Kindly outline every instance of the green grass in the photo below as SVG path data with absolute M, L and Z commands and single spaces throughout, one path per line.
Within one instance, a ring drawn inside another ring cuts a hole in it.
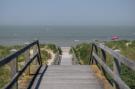
M 48 49 L 52 51 L 54 53 L 59 52 L 61 55 L 62 53 L 61 49 L 54 44 L 43 44 L 41 45 L 40 46 L 41 49 L 44 48 L 45 48 L 45 50 L 41 50 L 41 54 L 42 59 L 43 63 L 46 63 L 49 58 L 51 58 L 51 54 L 47 52 Z M 10 80 L 11 79 L 10 75 L 11 71 L 10 70 L 9 65 L 4 65 L 6 66 L 0 67 L 0 89 L 6 85 L 4 84 L 7 84 Z M 0 45 L 0 59 L 4 58 L 5 57 L 11 53 L 10 50 L 13 49 L 19 50 L 20 49 L 25 46 L 16 45 L 12 46 L 6 46 Z M 21 67 L 25 65 L 20 65 L 22 61 L 23 63 L 25 60 L 25 55 L 24 54 L 20 55 L 17 59 L 17 61 L 19 66 L 17 67 L 21 68 L 23 68 Z
M 3 66 L 5 67 L 0 67 L 0 89 L 3 87 L 4 87 L 4 85 L 8 83 L 8 80 L 9 82 L 11 78 L 10 77 L 10 70 L 9 66 Z
M 76 49 L 74 50 L 78 59 L 79 59 L 80 64 L 88 64 L 89 63 L 90 53 L 91 49 L 91 45 L 86 43 L 82 43 L 82 44 L 75 45 L 77 46 L 73 49 Z
M 45 50 L 41 50 L 41 54 L 42 59 L 43 63 L 47 63 L 47 60 L 51 58 L 53 56 L 46 50 L 51 50 L 54 54 L 57 52 L 59 52 L 59 54 L 62 54 L 62 51 L 60 47 L 58 47 L 54 44 L 44 44 L 40 45 L 40 47 L 41 49 L 45 49 Z
M 112 41 L 104 43 L 108 46 L 108 47 L 114 49 L 112 50 L 119 49 L 121 54 L 132 60 L 135 60 L 135 41 L 132 41 L 123 40 L 119 41 Z M 128 43 L 132 43 L 128 45 L 129 46 L 125 45 Z
M 10 75 L 11 77 L 11 70 L 9 66 L 10 65 L 6 65 L 2 67 L 0 67 L 0 89 L 6 85 L 4 84 L 7 84 L 11 79 Z M 0 45 L 0 59 L 4 58 L 5 57 L 11 53 L 10 50 L 14 48 L 15 49 L 19 50 L 22 46 L 4 46 Z M 21 60 L 23 58 L 21 57 L 17 60 Z
M 117 41 L 111 41 L 105 42 L 105 45 L 114 50 L 117 49 L 121 50 L 120 51 L 120 54 L 124 55 L 126 57 L 130 59 L 128 60 L 134 60 L 135 62 L 135 40 L 133 41 L 124 40 L 121 40 Z M 79 44 L 74 47 L 75 48 L 75 52 L 77 56 L 77 57 L 81 62 L 79 63 L 84 64 L 88 64 L 89 60 L 90 51 L 91 49 L 91 45 L 87 43 L 81 43 L 83 44 Z M 125 81 L 125 83 L 129 86 L 130 86 L 131 89 L 135 89 L 135 71 L 133 71 L 126 66 L 122 64 L 121 66 L 121 70 L 120 75 L 123 81 Z M 106 63 L 113 71 L 113 60 L 114 58 L 108 53 L 106 54 L 107 58 L 107 63 Z M 98 53 L 100 57 L 101 58 L 102 58 L 101 53 L 101 49 L 98 49 Z M 111 77 L 107 77 L 111 80 L 112 82 L 112 78 Z M 127 47 L 127 43 L 129 43 L 128 45 Z
M 126 57 L 130 59 L 128 60 L 134 60 L 135 62 L 135 41 L 132 41 L 123 40 L 119 41 L 114 41 L 106 42 L 105 44 L 109 47 L 113 49 L 113 50 L 118 49 L 120 50 L 120 54 L 124 55 Z M 123 64 L 121 66 L 121 70 L 120 75 L 123 81 L 125 81 L 125 83 L 129 86 L 130 86 L 131 89 L 135 89 L 135 71 L 133 71 Z M 131 43 L 128 45 L 127 47 L 127 43 Z

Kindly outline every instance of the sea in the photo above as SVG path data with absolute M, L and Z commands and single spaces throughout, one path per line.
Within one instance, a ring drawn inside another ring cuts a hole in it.
M 16 26 L 2 25 L 4 26 L 0 26 L 0 45 L 22 45 L 26 43 L 27 42 L 31 42 L 35 40 L 40 40 L 38 41 L 42 44 L 46 44 L 50 43 L 55 44 L 59 46 L 70 46 L 75 45 L 81 43 L 87 42 L 87 43 L 91 42 L 95 40 L 104 41 L 110 41 L 113 35 L 118 36 L 120 40 L 135 40 L 135 26 L 79 26 L 67 26 L 69 25 L 63 26 L 54 26 L 50 25 L 32 26 Z

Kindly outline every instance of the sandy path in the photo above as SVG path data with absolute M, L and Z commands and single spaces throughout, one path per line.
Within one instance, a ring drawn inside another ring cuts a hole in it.
M 70 47 L 61 47 L 62 51 L 62 54 L 61 65 L 72 65 L 72 55 L 70 53 L 69 55 Z

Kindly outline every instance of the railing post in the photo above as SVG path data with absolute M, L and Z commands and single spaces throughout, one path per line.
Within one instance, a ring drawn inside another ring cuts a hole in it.
M 32 51 L 33 49 L 33 57 L 37 52 L 38 54 L 38 50 L 36 49 L 38 49 L 37 45 L 34 45 Z M 38 58 L 35 58 L 34 62 L 33 60 L 34 64 L 37 64 L 38 60 Z
M 37 41 L 37 46 L 38 50 L 37 48 L 39 55 L 39 62 L 42 67 L 42 59 L 41 54 L 39 41 Z
M 94 43 L 93 47 L 94 46 L 97 57 L 98 55 L 98 49 L 96 45 Z M 94 64 L 95 64 L 99 67 L 97 64 L 97 61 L 95 60 L 93 60 Z
M 18 70 L 17 58 L 13 59 L 12 60 L 9 64 L 9 65 L 11 69 L 11 79 L 14 77 Z M 18 81 L 14 84 L 13 88 L 18 89 Z M 17 52 L 17 50 L 15 49 L 11 49 L 10 52 L 13 53 Z
M 115 58 L 114 57 L 113 68 L 114 75 L 116 75 L 120 76 L 120 66 L 119 61 Z M 114 89 L 121 89 L 119 87 L 115 82 L 115 80 L 113 84 Z
M 24 53 L 25 55 L 25 64 L 29 61 L 30 57 L 30 49 L 29 49 Z M 30 66 L 28 66 L 28 68 L 26 70 L 26 75 L 29 75 L 30 73 Z M 29 43 L 30 42 L 26 42 L 25 45 L 28 45 Z
M 106 64 L 106 54 L 104 50 L 102 49 L 101 48 L 102 55 L 102 59 Z
M 71 48 L 72 52 L 72 64 L 74 65 L 79 64 L 79 60 L 77 58 L 74 47 Z
M 102 58 L 103 62 L 106 63 L 106 54 L 104 50 L 102 49 L 101 48 Z M 101 67 L 102 69 L 102 71 L 105 76 L 105 78 L 106 76 L 107 78 L 106 73 L 103 67 Z
M 90 56 L 89 63 L 90 64 L 94 63 L 93 62 L 93 58 L 92 60 L 93 54 L 92 56 L 93 52 L 93 43 L 92 45 Z

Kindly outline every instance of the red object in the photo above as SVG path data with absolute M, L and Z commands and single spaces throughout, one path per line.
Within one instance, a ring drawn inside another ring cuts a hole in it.
M 120 38 L 119 37 L 114 35 L 113 37 L 112 35 L 112 40 L 116 40 Z

